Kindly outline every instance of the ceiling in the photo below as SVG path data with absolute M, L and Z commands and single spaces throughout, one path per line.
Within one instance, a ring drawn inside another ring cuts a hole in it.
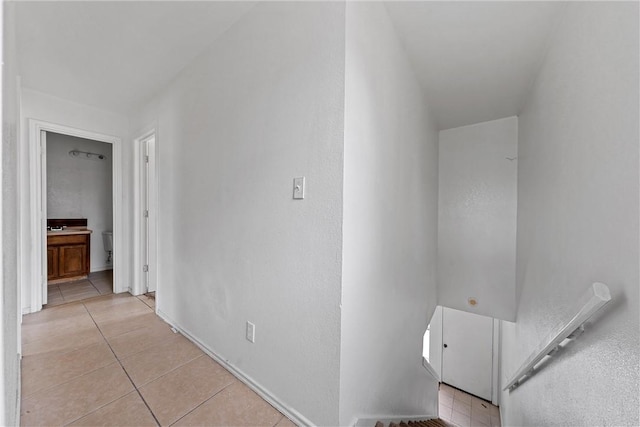
M 69 2 L 46 1 L 42 2 L 18 2 L 16 6 L 18 66 L 24 86 L 84 104 L 119 112 L 129 112 L 151 97 L 160 89 L 164 87 L 191 61 L 253 6 L 255 2 L 108 1 L 104 2 L 85 1 Z
M 46 2 L 20 2 L 16 3 L 18 65 L 24 86 L 84 104 L 124 113 L 130 113 L 168 84 L 183 68 L 245 14 L 256 3 L 237 1 L 201 1 L 197 2 L 165 1 Z M 565 2 L 469 2 L 393 1 L 385 5 L 410 58 L 440 128 L 445 129 L 518 114 L 541 62 L 549 36 L 562 14 Z
M 426 97 L 440 129 L 446 129 L 511 116 L 518 114 L 542 61 L 550 35 L 563 14 L 566 3 L 562 2 L 521 1 L 469 2 L 386 2 L 387 9 L 425 91 Z

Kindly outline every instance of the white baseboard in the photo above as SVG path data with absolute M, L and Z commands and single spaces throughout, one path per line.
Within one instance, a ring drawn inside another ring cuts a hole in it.
M 255 392 L 294 423 L 299 426 L 313 426 L 314 424 L 296 410 L 282 403 L 266 389 L 253 379 L 221 357 L 189 332 L 177 325 L 177 323 L 160 310 L 156 309 L 156 314 L 169 324 L 184 336 L 200 348 L 204 352 L 229 371 L 233 375 Z
M 429 419 L 436 419 L 439 417 L 436 415 L 424 415 L 418 416 L 414 415 L 408 416 L 400 416 L 396 415 L 392 416 L 388 415 L 382 415 L 372 418 L 358 418 L 354 425 L 356 427 L 373 427 L 379 421 L 387 425 L 392 422 L 398 424 L 402 421 L 406 422 L 413 421 L 423 421 Z

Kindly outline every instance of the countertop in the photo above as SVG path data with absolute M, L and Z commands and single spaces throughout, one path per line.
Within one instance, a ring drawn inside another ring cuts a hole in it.
M 57 231 L 47 231 L 47 236 L 66 235 L 89 234 L 93 231 L 85 227 L 67 227 L 63 230 Z

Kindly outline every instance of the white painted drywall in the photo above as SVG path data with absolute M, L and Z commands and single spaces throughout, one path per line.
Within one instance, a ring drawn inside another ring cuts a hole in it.
M 595 281 L 605 282 L 611 290 L 613 302 L 586 327 L 586 332 L 563 351 L 534 376 L 512 392 L 501 394 L 503 425 L 639 425 L 639 268 L 639 83 L 639 27 L 637 2 L 570 3 L 519 119 L 518 236 L 517 280 L 519 304 L 516 324 L 503 322 L 502 381 L 506 382 L 553 327 L 574 314 L 565 311 Z
M 345 129 L 342 326 L 340 378 L 340 425 L 352 424 L 355 417 L 370 419 L 382 417 L 437 414 L 437 383 L 421 365 L 423 336 L 436 304 L 437 162 L 437 132 L 420 86 L 382 4 L 348 2 L 347 7 Z
M 119 114 L 76 103 L 26 88 L 22 89 L 21 115 L 23 131 L 20 136 L 19 156 L 20 162 L 19 168 L 20 178 L 19 210 L 21 218 L 28 218 L 32 208 L 30 204 L 30 187 L 32 179 L 29 175 L 29 156 L 31 148 L 29 144 L 28 119 L 34 119 L 97 133 L 118 137 L 122 139 L 122 190 L 121 211 L 123 215 L 121 238 L 123 251 L 122 258 L 124 262 L 121 266 L 115 265 L 117 275 L 123 279 L 119 286 L 121 290 L 126 290 L 131 284 L 130 262 L 125 261 L 131 258 L 131 248 L 132 200 L 133 189 L 132 168 L 133 146 L 128 141 L 129 119 Z M 30 271 L 25 271 L 25 275 L 21 279 L 21 296 L 23 313 L 31 312 L 31 283 L 34 279 L 29 276 Z M 20 257 L 25 262 L 30 259 L 30 233 L 28 220 L 21 221 L 19 238 L 22 243 Z
M 112 144 L 48 132 L 46 152 L 47 190 L 47 218 L 88 218 L 88 228 L 92 230 L 91 238 L 90 265 L 91 271 L 99 271 L 111 268 L 111 263 L 107 263 L 108 254 L 104 251 L 102 231 L 113 231 L 112 174 Z M 104 155 L 104 160 L 92 160 L 81 157 L 74 157 L 69 154 L 72 149 Z
M 431 104 L 440 129 L 447 129 L 516 115 L 523 104 L 539 63 L 543 57 L 550 33 L 556 24 L 566 3 L 562 1 L 424 1 L 389 1 L 387 6 L 416 69 L 417 73 Z
M 438 293 L 440 305 L 492 317 L 509 320 L 515 320 L 515 265 L 517 190 L 517 145 L 518 120 L 515 116 L 493 121 L 442 131 L 439 136 L 438 270 Z M 474 307 L 468 304 L 469 297 L 475 297 L 479 303 Z
M 1 80 L 3 85 L 0 90 L 2 102 L 2 145 L 0 156 L 2 168 L 1 179 L 2 196 L 0 202 L 0 215 L 2 228 L 0 235 L 2 254 L 0 261 L 0 342 L 1 346 L 0 355 L 0 425 L 10 426 L 19 424 L 19 359 L 20 343 L 19 320 L 19 297 L 17 265 L 18 255 L 17 227 L 18 223 L 17 213 L 17 157 L 19 114 L 19 85 L 17 81 L 15 34 L 15 4 L 3 2 L 0 23 L 3 36 L 1 51 L 2 63 Z
M 259 3 L 184 70 L 171 85 L 147 106 L 133 125 L 136 130 L 155 122 L 158 128 L 158 171 L 159 175 L 158 214 L 158 311 L 246 376 L 284 406 L 294 409 L 304 421 L 317 425 L 338 425 L 342 235 L 342 195 L 344 92 L 344 3 Z M 305 200 L 292 200 L 293 177 L 306 176 Z M 255 323 L 255 344 L 245 340 L 245 322 Z

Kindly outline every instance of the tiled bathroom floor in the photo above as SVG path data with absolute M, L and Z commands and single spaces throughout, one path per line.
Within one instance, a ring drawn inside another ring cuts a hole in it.
M 71 425 L 100 426 L 207 425 L 232 426 L 236 425 L 293 426 L 289 420 L 184 337 L 176 333 L 153 312 L 155 300 L 146 296 L 134 297 L 128 294 L 112 294 L 62 305 L 24 316 L 22 330 L 23 347 L 21 425 Z
M 452 423 L 460 427 L 482 426 L 483 427 L 500 427 L 501 423 L 499 409 L 490 403 L 441 382 L 439 392 L 439 416 L 444 420 Z
M 47 308 L 71 302 L 78 301 L 97 296 L 111 294 L 113 286 L 113 279 L 112 270 L 106 270 L 104 271 L 90 273 L 87 279 L 84 279 L 48 286 L 48 301 L 46 305 Z

